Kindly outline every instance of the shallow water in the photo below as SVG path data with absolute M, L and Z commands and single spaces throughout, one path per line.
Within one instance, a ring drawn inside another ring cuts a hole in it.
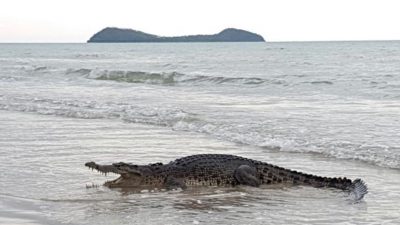
M 78 224 L 177 224 L 202 223 L 235 224 L 289 224 L 354 223 L 379 224 L 383 221 L 390 223 L 400 222 L 399 204 L 400 194 L 398 188 L 400 181 L 398 170 L 388 169 L 359 162 L 328 158 L 320 155 L 309 155 L 280 152 L 229 143 L 224 141 L 212 140 L 205 136 L 194 133 L 172 132 L 167 128 L 126 123 L 116 120 L 107 121 L 99 119 L 87 120 L 20 113 L 3 112 L 0 118 L 3 136 L 0 149 L 12 148 L 13 152 L 2 150 L 2 172 L 1 195 L 4 202 L 2 208 L 8 209 L 17 208 L 17 213 L 1 215 L 5 218 L 33 214 L 25 217 L 38 223 L 54 224 L 54 222 Z M 229 188 L 204 188 L 177 192 L 133 193 L 125 190 L 109 189 L 102 186 L 95 188 L 86 188 L 87 184 L 101 184 L 106 180 L 114 177 L 106 177 L 88 170 L 83 166 L 83 162 L 93 160 L 102 162 L 129 161 L 137 161 L 143 163 L 158 161 L 168 162 L 178 156 L 200 153 L 215 153 L 218 152 L 243 155 L 253 158 L 274 163 L 278 165 L 299 170 L 328 176 L 345 175 L 349 177 L 363 177 L 371 189 L 363 202 L 356 204 L 348 200 L 346 194 L 339 191 L 306 187 L 275 187 L 258 189 L 249 187 Z
M 400 224 L 400 160 L 400 92 L 399 87 L 400 61 L 399 42 L 335 42 L 329 43 L 184 44 L 70 45 L 1 45 L 0 58 L 0 202 L 0 224 L 10 224 L 233 224 Z M 197 153 L 216 153 L 235 154 L 314 174 L 364 179 L 369 187 L 369 193 L 361 203 L 354 204 L 340 191 L 307 187 L 221 188 L 205 188 L 183 191 L 133 193 L 127 190 L 109 189 L 99 185 L 110 179 L 88 170 L 82 165 L 87 161 L 106 163 L 124 161 L 145 164 L 159 161 L 166 163 L 179 157 Z M 101 186 L 85 188 L 93 184 Z

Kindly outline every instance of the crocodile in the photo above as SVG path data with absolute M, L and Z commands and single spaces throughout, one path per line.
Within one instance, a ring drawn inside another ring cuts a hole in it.
M 366 184 L 360 179 L 351 180 L 345 177 L 334 178 L 318 176 L 287 169 L 274 165 L 260 161 L 233 155 L 221 154 L 197 154 L 176 159 L 167 164 L 157 163 L 146 165 L 138 165 L 121 162 L 108 165 L 103 165 L 92 162 L 88 162 L 84 165 L 106 175 L 109 173 L 113 173 L 121 175 L 116 179 L 111 181 L 107 181 L 104 185 L 110 188 L 146 188 L 175 189 L 179 188 L 184 189 L 195 186 L 209 186 L 230 187 L 240 185 L 244 185 L 258 187 L 261 185 L 282 184 L 286 185 L 305 185 L 319 188 L 321 187 L 334 188 L 349 192 L 356 200 L 360 200 L 368 191 Z

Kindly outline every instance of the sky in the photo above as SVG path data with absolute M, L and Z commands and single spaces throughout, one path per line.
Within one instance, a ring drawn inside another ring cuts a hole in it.
M 217 33 L 225 28 L 231 27 L 243 29 L 260 34 L 268 41 L 318 41 L 341 40 L 400 40 L 400 0 L 246 0 L 97 0 L 0 0 L 0 42 L 85 42 L 95 33 L 106 27 L 130 28 L 162 36 L 173 36 L 193 34 L 208 34 Z

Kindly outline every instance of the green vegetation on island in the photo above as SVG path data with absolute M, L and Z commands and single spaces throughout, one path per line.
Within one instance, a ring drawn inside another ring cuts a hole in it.
M 260 35 L 248 31 L 232 28 L 225 29 L 217 34 L 207 35 L 193 35 L 183 36 L 169 37 L 159 36 L 138 31 L 130 29 L 124 29 L 109 27 L 100 31 L 92 36 L 88 41 L 89 42 L 117 43 L 120 42 L 265 42 L 264 38 Z

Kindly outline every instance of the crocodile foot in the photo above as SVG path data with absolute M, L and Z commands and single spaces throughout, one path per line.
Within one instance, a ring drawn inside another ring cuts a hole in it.
M 261 183 L 261 182 L 256 176 L 257 173 L 255 168 L 251 167 L 247 165 L 241 165 L 235 170 L 234 175 L 239 184 L 252 186 L 254 187 L 258 187 Z

